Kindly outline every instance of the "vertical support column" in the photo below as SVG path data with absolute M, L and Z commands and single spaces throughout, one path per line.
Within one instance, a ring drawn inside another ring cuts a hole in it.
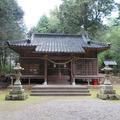
M 90 83 L 90 79 L 87 79 L 88 85 L 89 87 Z
M 98 81 L 98 85 L 102 84 L 101 83 L 101 79 L 99 77 Z
M 73 71 L 72 60 L 71 63 L 71 85 L 73 82 Z
M 13 77 L 14 76 L 10 76 L 11 82 L 11 83 L 12 89 L 14 84 Z
M 28 79 L 28 85 L 32 84 L 31 83 L 30 80 L 30 76 Z
M 44 76 L 44 85 L 47 85 L 47 59 L 45 59 L 45 63 Z
M 96 58 L 97 66 L 97 76 L 99 74 L 99 70 L 98 61 L 98 57 Z
M 11 74 L 12 67 L 11 63 L 12 65 L 11 61 L 12 63 L 12 57 L 11 59 L 12 56 L 10 51 L 10 72 Z
M 73 58 L 72 63 L 72 85 L 75 85 L 75 60 Z

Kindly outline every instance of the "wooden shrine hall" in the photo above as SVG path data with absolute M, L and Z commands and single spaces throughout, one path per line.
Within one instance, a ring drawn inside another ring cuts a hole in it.
M 56 85 L 69 85 L 78 83 L 83 80 L 83 81 L 87 81 L 88 84 L 94 80 L 99 80 L 102 76 L 99 75 L 98 66 L 98 61 L 97 54 L 101 52 L 110 48 L 110 45 L 93 41 L 91 40 L 87 37 L 79 35 L 73 35 L 53 34 L 39 34 L 37 33 L 32 35 L 31 39 L 20 40 L 8 41 L 8 43 L 9 47 L 19 54 L 20 58 L 19 61 L 24 69 L 22 73 L 22 79 L 28 79 L 30 85 L 30 80 L 35 79 L 37 84 L 39 80 L 41 84 Z

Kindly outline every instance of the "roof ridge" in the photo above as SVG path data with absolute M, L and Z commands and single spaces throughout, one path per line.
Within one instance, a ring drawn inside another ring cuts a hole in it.
M 33 33 L 33 36 L 40 36 L 38 37 L 43 36 L 41 37 L 45 36 L 43 37 L 48 36 L 55 36 L 68 37 L 81 37 L 83 35 L 78 34 L 80 35 L 76 34 L 70 34 L 58 33 Z
M 16 41 L 15 42 L 19 41 L 23 42 L 21 41 L 26 41 L 28 39 L 21 39 L 19 40 L 8 40 L 5 42 L 9 42 L 7 41 L 11 42 L 14 41 L 12 42 Z
M 20 40 L 11 40 L 5 41 L 9 44 L 10 44 L 13 43 L 11 44 L 15 43 L 16 44 L 20 42 L 20 43 L 23 42 L 27 42 L 28 39 L 24 39 Z
M 108 45 L 106 43 L 98 41 L 92 41 L 90 42 L 96 44 L 101 45 Z

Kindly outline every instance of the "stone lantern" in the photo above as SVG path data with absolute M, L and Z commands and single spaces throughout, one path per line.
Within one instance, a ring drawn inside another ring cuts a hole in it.
M 8 100 L 23 100 L 27 99 L 28 96 L 24 91 L 23 87 L 22 87 L 20 79 L 22 75 L 21 73 L 22 72 L 20 71 L 25 69 L 21 67 L 19 62 L 18 64 L 17 62 L 17 64 L 13 69 L 15 70 L 16 74 L 15 75 L 15 79 L 16 79 L 12 88 L 9 93 L 10 94 L 6 96 L 5 99 Z
M 104 82 L 100 87 L 100 91 L 97 95 L 98 98 L 105 100 L 109 99 L 110 100 L 116 100 L 120 99 L 120 96 L 116 94 L 116 92 L 117 91 L 113 90 L 113 86 L 110 81 L 110 75 L 109 74 L 112 70 L 113 69 L 108 66 L 106 66 L 102 69 L 100 70 L 105 71 L 105 75 L 106 73 Z

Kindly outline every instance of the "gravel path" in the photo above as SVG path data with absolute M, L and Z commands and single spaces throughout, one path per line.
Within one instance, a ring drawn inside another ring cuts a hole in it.
M 54 99 L 43 102 L 38 104 L 30 105 L 23 107 L 17 110 L 8 111 L 0 112 L 0 120 L 120 120 L 120 103 L 108 102 L 109 101 L 95 100 L 88 100 L 84 99 L 80 100 L 70 99 L 64 99 L 60 98 L 62 99 Z

